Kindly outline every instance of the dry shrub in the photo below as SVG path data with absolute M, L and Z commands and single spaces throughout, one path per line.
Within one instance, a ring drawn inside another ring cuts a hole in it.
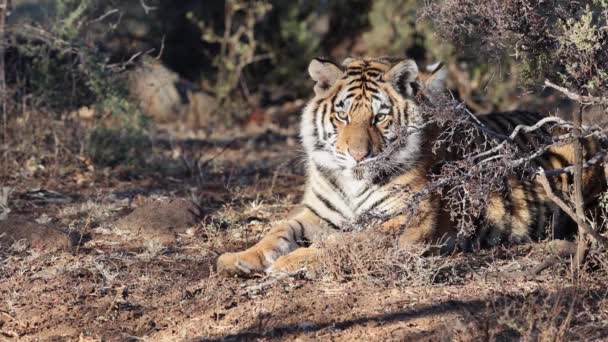
M 113 63 L 109 51 L 99 48 L 110 32 L 105 21 L 96 23 L 95 16 L 113 5 L 97 1 L 59 0 L 49 3 L 49 17 L 47 21 L 31 25 L 24 22 L 9 23 L 6 28 L 6 72 L 7 94 L 5 104 L 7 110 L 0 136 L 3 143 L 0 147 L 1 178 L 11 179 L 34 176 L 49 177 L 63 177 L 82 167 L 79 162 L 88 159 L 104 166 L 126 162 L 134 164 L 149 152 L 147 140 L 149 133 L 147 121 L 130 98 L 127 86 L 126 71 L 132 64 L 132 60 L 122 63 Z
M 422 11 L 424 17 L 431 19 L 439 35 L 453 42 L 457 47 L 467 47 L 497 60 L 504 59 L 506 55 L 511 55 L 524 64 L 525 78 L 540 79 L 541 76 L 559 80 L 566 86 L 594 94 L 602 94 L 608 86 L 606 75 L 606 63 L 608 59 L 608 53 L 605 48 L 608 37 L 605 32 L 608 27 L 608 2 L 600 0 L 568 1 L 553 0 L 445 0 L 441 1 L 428 1 Z
M 587 261 L 588 268 L 591 272 L 583 273 L 584 277 L 585 276 L 593 277 L 599 279 L 608 279 L 608 250 L 604 249 L 597 245 L 598 248 L 590 248 Z
M 513 173 L 514 169 L 510 162 L 513 158 L 526 152 L 518 150 L 514 144 L 500 145 L 505 137 L 480 124 L 466 108 L 463 104 L 444 94 L 434 96 L 434 103 L 422 102 L 421 110 L 431 123 L 437 125 L 439 133 L 433 147 L 433 152 L 437 154 L 438 164 L 434 167 L 436 172 L 430 175 L 432 182 L 428 189 L 438 192 L 457 227 L 459 236 L 464 237 L 469 237 L 473 235 L 480 218 L 487 207 L 489 194 L 505 191 L 504 181 L 508 175 Z M 492 150 L 496 151 L 485 156 L 479 157 Z
M 356 232 L 342 233 L 333 236 L 323 243 L 321 250 L 320 265 L 322 275 L 331 279 L 343 282 L 348 281 L 362 281 L 373 285 L 388 286 L 423 286 L 430 285 L 438 281 L 440 275 L 452 267 L 450 258 L 435 256 L 423 256 L 428 251 L 434 246 L 412 246 L 405 249 L 399 247 L 394 237 L 378 232 L 368 230 L 364 232 Z
M 67 165 L 73 165 L 74 160 L 78 160 L 79 151 L 83 149 L 84 131 L 80 124 L 66 115 L 55 119 L 51 113 L 38 110 L 32 110 L 24 108 L 19 116 L 7 123 L 6 145 L 0 147 L 2 168 L 0 168 L 0 178 L 6 179 L 35 176 L 60 176 L 69 172 Z
M 419 204 L 433 194 L 440 196 L 457 227 L 460 237 L 471 237 L 487 205 L 490 194 L 506 191 L 505 186 L 505 177 L 522 171 L 524 164 L 517 169 L 514 160 L 525 157 L 533 152 L 518 147 L 515 143 L 505 143 L 507 137 L 481 124 L 466 108 L 462 103 L 445 94 L 436 94 L 431 102 L 424 98 L 419 99 L 419 109 L 422 119 L 415 131 L 409 127 L 398 130 L 397 134 L 398 138 L 384 149 L 379 155 L 370 162 L 363 164 L 354 171 L 367 179 L 378 179 L 394 173 L 404 168 L 407 163 L 415 164 L 416 160 L 397 162 L 394 156 L 410 143 L 410 135 L 419 134 L 419 130 L 428 130 L 430 134 L 436 134 L 432 148 L 436 162 L 431 168 L 429 176 L 431 181 L 422 191 L 414 192 L 400 185 L 394 189 L 395 195 L 401 197 L 406 202 L 407 214 L 411 217 L 417 213 Z M 392 217 L 382 212 L 371 212 L 360 216 L 357 221 L 342 230 L 362 231 L 373 222 L 382 222 Z
M 525 295 L 502 295 L 489 301 L 487 317 L 483 327 L 477 327 L 479 331 L 486 330 L 486 340 L 554 341 L 594 340 L 603 338 L 608 330 L 608 293 L 605 287 L 605 280 L 608 275 L 607 251 L 599 248 L 589 250 L 586 267 L 582 272 L 575 272 L 567 265 L 562 265 L 567 271 L 554 276 L 549 282 L 555 284 L 557 288 L 549 293 L 544 290 L 537 290 Z
M 556 341 L 583 340 L 592 340 L 601 337 L 601 330 L 597 322 L 606 321 L 606 311 L 601 309 L 606 306 L 606 295 L 587 288 L 574 287 L 566 289 L 560 289 L 553 293 L 533 293 L 522 300 L 508 297 L 503 297 L 492 302 L 488 322 L 488 336 L 490 340 Z

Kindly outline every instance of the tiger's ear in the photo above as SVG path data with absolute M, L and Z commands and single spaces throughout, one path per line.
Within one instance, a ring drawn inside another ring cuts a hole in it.
M 430 74 L 424 81 L 424 88 L 428 90 L 430 93 L 435 94 L 443 92 L 446 88 L 446 80 L 448 75 L 448 71 L 443 62 L 437 62 L 437 63 L 427 66 L 426 69 Z
M 309 63 L 308 71 L 311 77 L 316 83 L 314 87 L 314 91 L 316 95 L 322 94 L 331 88 L 332 85 L 343 75 L 343 71 L 335 64 L 331 61 L 315 58 Z
M 343 60 L 342 65 L 344 67 L 348 66 L 348 65 L 356 60 L 356 58 L 351 57 L 347 57 Z
M 388 71 L 384 75 L 384 80 L 393 84 L 394 87 L 404 96 L 413 96 L 414 91 L 412 85 L 415 82 L 419 72 L 417 65 L 415 61 L 410 59 L 406 59 L 401 61 L 395 65 Z

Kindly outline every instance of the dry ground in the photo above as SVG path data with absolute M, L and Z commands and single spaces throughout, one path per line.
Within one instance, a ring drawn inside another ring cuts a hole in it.
M 393 257 L 391 247 L 364 236 L 344 236 L 349 245 L 324 259 L 325 269 L 315 274 L 297 274 L 276 280 L 262 276 L 251 279 L 225 279 L 214 273 L 214 262 L 219 254 L 252 245 L 271 225 L 271 221 L 284 217 L 297 202 L 304 181 L 302 160 L 295 131 L 241 134 L 234 140 L 191 138 L 159 140 L 156 153 L 167 155 L 167 163 L 175 163 L 178 172 L 143 174 L 117 169 L 88 169 L 77 177 L 51 178 L 13 178 L 9 217 L 0 224 L 0 340 L 148 340 L 152 341 L 181 340 L 205 341 L 226 340 L 507 340 L 608 340 L 608 299 L 606 255 L 600 255 L 587 271 L 575 278 L 566 266 L 554 267 L 535 279 L 505 277 L 538 264 L 545 254 L 542 244 L 500 248 L 444 257 L 423 257 L 413 252 Z

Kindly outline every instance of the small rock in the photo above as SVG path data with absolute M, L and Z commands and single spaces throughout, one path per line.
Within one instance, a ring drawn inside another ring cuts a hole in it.
M 79 242 L 77 238 L 52 226 L 39 224 L 35 222 L 14 218 L 9 218 L 8 220 L 0 221 L 0 243 L 2 247 L 10 247 L 18 241 L 25 241 L 28 247 L 45 250 L 68 249 Z
M 154 239 L 165 244 L 169 244 L 173 242 L 179 233 L 186 233 L 187 229 L 197 224 L 200 220 L 200 209 L 193 203 L 184 199 L 178 198 L 165 200 L 149 200 L 145 202 L 128 215 L 118 220 L 115 225 L 116 230 L 126 233 L 135 235 L 140 238 L 147 240 Z

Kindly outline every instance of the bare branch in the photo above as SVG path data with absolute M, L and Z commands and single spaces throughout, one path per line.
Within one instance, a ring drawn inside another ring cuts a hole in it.
M 158 54 L 155 58 L 158 60 L 160 60 L 164 52 L 165 46 L 165 40 L 166 36 L 164 34 L 161 41 L 161 46 Z
M 600 234 L 596 231 L 586 222 L 584 218 L 579 217 L 565 202 L 554 193 L 547 178 L 545 174 L 545 170 L 540 167 L 537 173 L 537 178 L 539 182 L 542 186 L 546 193 L 549 199 L 562 209 L 566 214 L 572 218 L 583 231 L 591 236 L 599 243 L 604 247 L 608 249 L 608 239 Z
M 119 13 L 119 10 L 117 9 L 112 9 L 99 17 L 90 21 L 90 23 L 94 23 L 102 21 L 113 14 L 118 13 Z
M 272 286 L 283 279 L 287 277 L 287 276 L 282 274 L 281 276 L 277 277 L 273 277 L 269 279 L 259 283 L 245 287 L 244 286 L 243 293 L 243 294 L 252 295 L 257 295 L 262 294 L 263 291 Z
M 584 105 L 608 105 L 608 98 L 591 96 L 586 95 L 582 95 L 575 93 L 568 89 L 557 85 L 548 80 L 544 81 L 545 86 L 552 88 L 562 93 L 572 100 Z
M 550 116 L 542 119 L 535 124 L 531 126 L 523 125 L 518 125 L 507 138 L 507 139 L 498 145 L 486 151 L 480 153 L 471 157 L 473 160 L 481 158 L 497 152 L 507 144 L 513 142 L 516 136 L 521 132 L 528 133 L 541 128 L 544 125 L 548 123 L 557 123 L 558 125 L 571 127 L 572 124 L 563 119 L 554 116 Z
M 594 155 L 593 157 L 583 164 L 583 169 L 586 169 L 590 167 L 603 161 L 604 157 L 608 155 L 608 151 L 601 151 Z M 562 168 L 547 170 L 543 171 L 544 175 L 550 177 L 559 175 L 565 173 L 573 174 L 574 170 L 574 166 L 570 166 Z
M 152 48 L 148 50 L 143 52 L 141 51 L 137 52 L 130 57 L 127 61 L 107 65 L 108 68 L 123 68 L 132 64 L 138 58 L 143 55 L 148 55 L 154 51 L 154 48 Z
M 516 167 L 531 161 L 537 158 L 547 151 L 547 150 L 553 146 L 555 146 L 555 144 L 551 144 L 551 145 L 544 146 L 540 148 L 535 152 L 528 156 L 520 158 L 517 159 L 512 161 L 511 163 L 513 167 Z
M 10 7 L 10 2 L 7 2 L 7 0 L 0 0 L 0 109 L 2 116 L 2 143 L 6 143 L 7 125 L 7 112 L 8 110 L 6 100 L 7 102 L 6 89 L 5 62 L 5 26 L 6 18 L 8 11 Z
M 147 15 L 152 11 L 156 10 L 158 8 L 156 7 L 150 6 L 146 4 L 144 0 L 140 0 L 140 3 L 142 7 L 143 8 L 146 15 Z

